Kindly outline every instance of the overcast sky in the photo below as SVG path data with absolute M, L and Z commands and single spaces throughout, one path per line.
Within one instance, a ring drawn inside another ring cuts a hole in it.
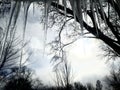
M 73 74 L 74 78 L 74 81 L 80 81 L 84 83 L 89 82 L 94 82 L 98 79 L 102 79 L 101 78 L 108 74 L 109 70 L 107 64 L 105 64 L 105 60 L 98 56 L 101 52 L 99 48 L 97 47 L 101 44 L 100 43 L 98 40 L 85 38 L 82 38 L 78 40 L 73 44 L 68 47 L 67 48 L 67 58 L 71 64 Z M 30 58 L 30 62 L 26 64 L 28 64 L 28 66 L 36 71 L 36 76 L 41 78 L 39 79 L 43 80 L 43 82 L 48 84 L 51 83 L 54 76 L 52 75 L 54 74 L 52 69 L 53 67 L 51 63 L 50 62 L 51 59 L 49 55 L 48 56 L 49 51 L 47 49 L 44 53 L 45 44 L 44 42 L 45 36 L 43 26 L 44 25 L 40 23 L 41 17 L 40 9 L 39 9 L 36 5 L 35 10 L 33 15 L 33 8 L 32 4 L 29 10 L 28 17 L 28 19 L 26 29 L 26 34 L 25 39 L 26 41 L 30 40 L 30 42 L 27 47 L 28 47 L 29 51 L 25 54 L 29 56 L 29 52 L 33 52 L 32 53 L 32 55 Z M 22 14 L 20 14 L 20 16 L 17 29 L 18 29 L 18 33 L 21 35 L 23 27 L 22 29 L 23 23 L 22 25 L 23 20 L 22 18 Z M 54 39 L 55 33 L 55 32 L 48 30 L 47 37 L 47 41 L 45 42 L 48 42 Z
M 85 82 L 95 82 L 95 80 L 100 79 L 106 75 L 109 71 L 107 64 L 105 64 L 105 60 L 104 60 L 99 56 L 97 55 L 101 54 L 101 52 L 99 48 L 100 43 L 98 40 L 85 38 L 81 38 L 73 44 L 68 47 L 67 50 L 67 55 L 68 55 L 67 59 L 71 62 L 72 70 L 74 77 L 74 81 L 80 81 L 84 83 Z M 40 24 L 40 17 L 41 13 L 39 12 L 40 10 L 36 8 L 33 16 L 33 10 L 31 5 L 29 12 L 28 20 L 26 30 L 26 39 L 30 40 L 29 46 L 29 50 L 33 52 L 32 57 L 31 55 L 30 61 L 31 61 L 29 65 L 31 68 L 35 69 L 37 76 L 41 78 L 39 79 L 44 79 L 44 82 L 47 83 L 51 82 L 53 77 L 53 75 L 52 68 L 53 68 L 51 63 L 50 62 L 50 58 L 48 54 L 48 51 L 45 52 L 45 55 L 43 55 L 44 51 L 44 40 L 45 36 L 43 28 L 43 24 Z M 54 37 L 54 35 L 55 33 L 49 30 L 48 31 L 47 36 L 47 40 L 48 42 L 52 40 Z

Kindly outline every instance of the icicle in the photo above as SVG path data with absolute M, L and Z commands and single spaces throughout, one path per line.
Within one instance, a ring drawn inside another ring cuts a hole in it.
M 96 0 L 95 1 L 95 8 L 98 21 L 99 28 L 101 29 L 101 20 L 99 16 L 98 4 Z M 97 30 L 97 36 L 99 34 Z
M 81 27 L 81 34 L 83 37 L 83 20 L 82 9 L 82 5 L 80 4 L 82 4 L 81 0 L 77 0 L 79 1 L 75 4 L 77 4 L 77 9 L 76 14 Z
M 67 17 L 67 12 L 66 8 L 67 8 L 66 0 L 63 0 L 62 2 L 64 6 L 64 9 L 65 19 L 67 18 L 66 15 Z
M 110 19 L 110 12 L 111 6 L 110 8 L 110 3 L 108 3 L 108 19 Z
M 47 38 L 47 34 L 48 24 L 48 20 L 49 8 L 53 0 L 45 0 L 44 3 L 45 10 L 44 15 L 45 15 L 44 28 L 44 35 L 45 39 L 44 40 L 44 45 L 43 56 L 43 58 L 45 53 L 45 49 Z
M 105 22 L 105 24 L 107 24 L 105 16 L 104 9 L 103 9 L 101 0 L 98 0 L 98 1 L 100 8 L 102 15 L 103 18 Z
M 66 0 L 63 0 L 62 2 L 64 6 L 64 10 L 65 18 L 65 23 L 67 20 L 67 4 Z M 66 36 L 67 34 L 67 28 L 66 30 Z
M 83 9 L 84 13 L 85 21 L 87 21 L 87 0 L 82 0 L 83 4 Z
M 76 4 L 76 0 L 69 0 L 73 11 L 74 17 L 75 22 L 76 20 L 76 7 L 77 9 Z
M 25 29 L 26 29 L 26 24 L 27 24 L 27 16 L 28 16 L 28 10 L 31 3 L 31 2 L 28 1 L 23 2 L 23 6 L 24 6 L 24 22 L 23 22 L 24 26 L 23 26 L 22 46 L 21 45 L 22 49 L 21 49 L 21 56 L 20 56 L 20 68 L 19 68 L 19 73 L 21 71 L 21 67 L 22 67 L 22 59 L 23 59 L 23 46 L 24 46 L 24 39 L 25 39 Z M 20 74 L 20 73 L 19 74 Z
M 97 34 L 97 36 L 99 36 L 98 33 L 98 29 L 97 31 L 98 27 L 96 17 L 95 13 L 96 15 L 95 10 L 98 8 L 95 8 L 95 4 L 97 4 L 93 1 L 91 1 L 91 9 L 92 13 L 94 20 L 93 18 L 94 22 L 95 26 L 94 24 Z
M 34 17 L 35 9 L 35 3 L 33 1 L 33 15 Z
M 76 19 L 77 18 L 80 24 L 81 28 L 81 34 L 83 37 L 83 21 L 82 8 L 82 2 L 79 0 L 70 0 L 70 2 L 73 12 L 75 21 Z
M 76 13 L 76 9 L 77 9 L 76 5 L 76 1 L 74 1 L 73 4 L 73 11 L 74 19 L 75 27 L 77 27 L 77 23 L 76 20 L 77 22 L 76 16 L 77 18 Z
M 58 10 L 58 6 L 60 2 L 58 1 L 60 0 L 56 0 L 57 4 L 57 8 Z
M 24 26 L 23 30 L 24 30 L 23 34 L 25 34 L 25 32 L 27 21 L 28 13 L 29 7 L 31 3 L 32 2 L 26 1 L 28 2 L 23 2 L 24 6 Z M 23 39 L 24 37 L 26 35 L 23 35 Z
M 46 1 L 44 5 L 45 10 L 44 13 L 45 17 L 44 22 L 44 36 L 43 49 L 43 57 L 44 59 L 45 49 L 47 37 L 47 31 L 48 25 L 47 27 L 48 19 L 48 12 L 47 1 L 45 0 Z

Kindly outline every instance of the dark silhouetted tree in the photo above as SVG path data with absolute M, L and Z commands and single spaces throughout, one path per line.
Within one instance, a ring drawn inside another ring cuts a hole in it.
M 87 90 L 87 87 L 83 85 L 79 82 L 75 82 L 74 85 L 75 90 Z
M 102 90 L 102 86 L 103 87 L 100 80 L 97 80 L 96 83 L 96 90 Z
M 31 84 L 32 83 L 28 80 L 24 78 L 20 77 L 21 78 L 14 79 L 10 81 L 8 81 L 10 82 L 6 84 L 8 85 L 6 85 L 4 90 L 33 90 Z
M 109 76 L 106 76 L 105 81 L 105 82 L 107 85 L 107 89 L 110 90 L 110 89 L 115 90 L 120 90 L 120 70 L 115 70 L 111 71 L 111 72 Z
M 34 90 L 44 90 L 45 88 L 45 87 L 42 82 L 39 78 L 35 78 L 37 79 L 33 79 L 32 83 Z
M 31 80 L 32 73 L 33 72 L 29 69 L 25 67 L 24 66 L 21 70 L 20 74 L 21 72 L 21 74 L 19 77 L 17 73 L 16 73 L 12 75 L 11 76 L 9 80 L 7 82 L 4 88 L 4 90 L 33 90 L 32 79 Z
M 86 87 L 87 85 L 87 90 L 95 90 L 95 88 L 91 83 L 87 83 Z

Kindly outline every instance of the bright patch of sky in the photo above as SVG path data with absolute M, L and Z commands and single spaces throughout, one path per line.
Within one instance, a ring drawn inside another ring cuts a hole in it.
M 79 80 L 84 83 L 87 82 L 92 82 L 94 81 L 95 83 L 96 79 L 100 79 L 106 75 L 107 74 L 108 74 L 109 69 L 107 67 L 104 60 L 100 60 L 102 59 L 97 55 L 100 54 L 98 47 L 99 46 L 99 42 L 97 40 L 93 39 L 90 39 L 82 38 L 80 39 L 71 46 L 68 53 L 68 60 L 72 61 L 71 62 L 71 63 L 73 70 L 74 71 L 76 76 L 75 77 L 75 81 L 78 81 Z

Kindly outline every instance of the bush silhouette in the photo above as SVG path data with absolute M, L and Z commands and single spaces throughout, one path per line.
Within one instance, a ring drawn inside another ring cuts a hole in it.
M 120 69 L 116 71 L 115 70 L 111 71 L 110 75 L 108 76 L 106 76 L 105 81 L 107 85 L 107 88 L 111 88 L 115 90 L 120 90 Z
M 4 88 L 4 90 L 33 90 L 32 87 L 31 83 L 28 79 L 21 77 L 13 79 L 12 79 L 8 82 Z
M 75 90 L 87 90 L 87 87 L 83 85 L 79 82 L 75 82 L 74 84 Z

